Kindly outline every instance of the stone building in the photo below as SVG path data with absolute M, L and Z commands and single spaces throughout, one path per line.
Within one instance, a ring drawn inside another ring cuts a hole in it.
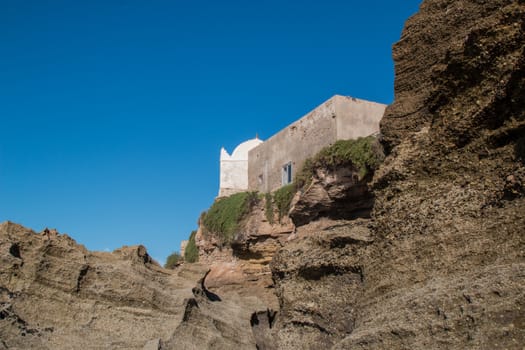
M 264 142 L 257 137 L 255 138 L 244 142 L 237 146 L 231 155 L 223 148 L 221 149 L 220 162 L 220 186 L 219 197 L 229 196 L 235 193 L 246 191 L 249 189 L 248 184 L 248 152 L 252 149 L 263 143 Z
M 241 143 L 230 156 L 225 149 L 221 149 L 220 186 L 219 197 L 225 196 L 244 191 L 251 191 L 270 192 L 292 182 L 296 172 L 302 167 L 306 159 L 316 154 L 323 148 L 332 144 L 337 140 L 352 139 L 370 135 L 379 132 L 379 122 L 383 115 L 386 105 L 345 96 L 335 95 L 309 113 L 265 141 L 256 138 Z

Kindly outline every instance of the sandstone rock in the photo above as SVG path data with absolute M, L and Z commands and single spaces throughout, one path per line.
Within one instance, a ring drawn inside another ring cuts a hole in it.
M 484 2 L 483 1 L 423 1 L 420 12 L 407 21 L 401 39 L 393 48 L 396 71 L 394 103 L 388 107 L 381 124 L 381 130 L 388 149 L 400 143 L 405 136 L 424 127 L 434 126 L 433 131 L 444 130 L 442 136 L 459 145 L 479 135 L 478 129 L 494 129 L 503 124 L 509 112 L 523 121 L 523 42 L 522 3 L 513 0 Z M 524 126 L 514 125 L 520 129 Z
M 0 225 L 0 320 L 0 342 L 5 348 L 65 349 L 110 348 L 142 349 L 151 339 L 168 338 L 181 321 L 185 299 L 191 296 L 191 288 L 204 271 L 186 271 L 185 278 L 179 277 L 176 271 L 164 270 L 150 258 L 144 247 L 125 247 L 112 253 L 90 252 L 66 235 L 61 235 L 51 229 L 38 234 L 19 225 L 7 222 Z
M 274 341 L 277 349 L 294 349 L 298 344 L 307 349 L 330 348 L 337 340 L 341 340 L 354 331 L 358 311 L 360 306 L 358 301 L 364 287 L 365 278 L 362 264 L 367 248 L 373 241 L 368 220 L 360 219 L 320 230 L 316 233 L 301 237 L 289 243 L 277 253 L 271 265 L 281 306 L 273 333 Z
M 256 342 L 250 324 L 251 310 L 259 310 L 265 306 L 257 297 L 247 297 L 231 294 L 227 297 L 217 295 L 209 291 L 206 286 L 206 278 L 210 272 L 209 269 L 193 289 L 194 298 L 187 299 L 182 321 L 167 341 L 162 344 L 161 350 L 181 349 L 185 350 L 210 349 L 256 349 Z
M 359 175 L 359 171 L 350 164 L 348 166 L 331 169 L 317 169 L 316 173 L 311 183 L 306 189 L 299 191 L 293 199 L 289 215 L 296 227 L 304 225 L 321 217 L 327 217 L 337 219 L 345 219 L 359 217 L 369 217 L 371 209 L 373 205 L 373 196 L 366 183 L 371 179 L 368 177 L 360 179 Z
M 210 274 L 209 267 L 199 264 L 186 264 L 174 270 L 165 270 L 153 261 L 143 246 L 123 247 L 111 253 L 88 251 L 66 235 L 50 230 L 37 234 L 19 225 L 7 222 L 0 225 L 0 348 L 11 349 L 154 349 L 162 350 L 181 349 L 255 349 L 255 342 L 250 323 L 251 314 L 268 306 L 256 296 L 238 294 L 234 292 L 219 296 L 207 288 L 207 278 Z
M 159 339 L 154 339 L 147 342 L 143 348 L 143 350 L 161 350 L 162 348 L 162 341 L 159 337 Z
M 210 266 L 211 270 L 208 279 L 208 285 L 211 290 L 220 294 L 233 292 L 241 296 L 255 296 L 265 303 L 263 309 L 267 307 L 277 309 L 279 304 L 273 290 L 273 284 L 269 264 L 276 251 L 281 248 L 286 240 L 295 228 L 288 216 L 269 224 L 264 210 L 265 206 L 264 199 L 252 207 L 247 217 L 244 218 L 239 231 L 230 245 L 222 245 L 219 239 L 211 235 L 205 235 L 201 225 L 196 233 L 196 243 L 199 248 L 199 261 Z
M 335 244 L 320 244 L 310 232 L 308 238 L 294 240 L 278 252 L 271 266 L 282 306 L 273 334 L 280 349 L 293 349 L 298 342 L 310 348 L 331 347 L 339 349 L 522 349 L 525 339 L 524 291 L 525 287 L 525 236 L 525 200 L 523 193 L 524 83 L 525 3 L 518 1 L 462 1 L 428 0 L 423 2 L 420 12 L 408 21 L 401 40 L 394 48 L 396 67 L 395 101 L 388 109 L 380 127 L 390 154 L 375 175 L 372 187 L 375 197 L 366 244 L 351 244 L 352 250 L 340 252 Z M 320 231 L 317 238 L 321 243 L 326 232 Z

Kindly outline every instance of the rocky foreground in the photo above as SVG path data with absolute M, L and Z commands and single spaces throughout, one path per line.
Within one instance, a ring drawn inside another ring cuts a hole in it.
M 185 299 L 192 297 L 191 289 L 199 278 L 200 272 L 187 270 L 188 279 L 162 269 L 150 259 L 143 246 L 123 248 L 112 253 L 89 252 L 69 237 L 50 230 L 37 234 L 19 225 L 7 222 L 0 225 L 0 349 L 25 348 L 46 349 L 117 348 L 142 348 L 147 341 L 169 336 L 179 323 L 185 306 Z
M 203 282 L 209 268 L 200 264 L 188 264 L 176 271 L 164 269 L 151 259 L 143 246 L 124 247 L 113 252 L 90 252 L 66 235 L 60 234 L 53 230 L 46 230 L 38 234 L 17 224 L 7 222 L 0 224 L 0 349 L 204 349 L 253 348 L 255 343 L 250 326 L 250 319 L 254 310 L 264 310 L 265 306 L 257 297 L 230 295 L 223 299 L 208 291 Z
M 310 190 L 296 197 L 291 211 L 277 223 L 269 223 L 262 204 L 255 207 L 235 241 L 226 248 L 201 233 L 196 235 L 202 264 L 186 264 L 173 271 L 163 269 L 150 259 L 143 247 L 123 248 L 112 253 L 89 252 L 68 237 L 49 230 L 38 234 L 13 223 L 0 224 L 0 348 L 11 349 L 256 349 L 524 349 L 525 333 L 525 3 L 517 0 L 424 0 L 419 13 L 408 20 L 399 43 L 393 47 L 396 67 L 395 100 L 382 119 L 381 130 L 387 157 L 366 185 L 339 181 L 337 176 L 318 176 Z

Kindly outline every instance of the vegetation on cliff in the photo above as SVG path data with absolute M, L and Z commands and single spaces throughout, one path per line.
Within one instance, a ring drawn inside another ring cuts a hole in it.
M 265 193 L 265 215 L 268 222 L 273 225 L 275 220 L 274 219 L 273 197 L 271 193 Z
M 191 235 L 190 236 L 184 252 L 184 259 L 186 262 L 193 263 L 198 261 L 199 254 L 198 253 L 198 249 L 196 245 L 195 238 L 197 231 L 192 231 Z
M 171 269 L 172 269 L 178 266 L 184 260 L 182 256 L 177 252 L 174 252 L 168 256 L 164 265 L 164 268 Z
M 239 230 L 242 219 L 249 213 L 251 208 L 258 201 L 257 192 L 241 192 L 228 197 L 222 198 L 216 201 L 211 207 L 203 216 L 201 222 L 203 226 L 203 233 L 206 235 L 210 234 L 215 236 L 220 239 L 221 244 L 229 244 Z
M 221 245 L 228 245 L 241 230 L 243 220 L 260 200 L 265 200 L 264 210 L 266 218 L 270 224 L 274 224 L 277 216 L 279 221 L 289 213 L 292 200 L 297 191 L 305 188 L 316 175 L 317 170 L 322 168 L 331 169 L 347 166 L 353 166 L 359 174 L 359 178 L 363 179 L 376 169 L 382 161 L 384 156 L 380 145 L 376 137 L 370 136 L 351 140 L 341 140 L 328 147 L 324 148 L 312 158 L 307 159 L 303 167 L 298 173 L 293 183 L 282 187 L 271 193 L 259 194 L 255 192 L 242 192 L 217 200 L 208 211 L 201 216 L 200 222 L 204 235 L 217 237 Z
M 363 179 L 374 171 L 384 159 L 384 155 L 380 144 L 376 137 L 372 136 L 358 138 L 355 140 L 339 140 L 332 145 L 324 148 L 314 156 L 306 160 L 302 168 L 295 177 L 294 183 L 280 188 L 272 193 L 265 194 L 266 206 L 265 204 L 266 217 L 270 224 L 274 224 L 274 214 L 276 208 L 280 219 L 289 213 L 292 200 L 296 192 L 308 186 L 316 175 L 316 171 L 323 168 L 328 169 L 336 169 L 340 167 L 349 166 L 355 167 L 359 174 L 359 178 Z
M 297 191 L 297 186 L 293 183 L 282 187 L 272 193 L 265 194 L 265 211 L 266 217 L 269 223 L 272 224 L 274 223 L 274 212 L 277 208 L 278 217 L 279 221 L 288 214 L 293 196 Z
M 315 175 L 316 170 L 320 168 L 328 168 L 333 169 L 348 165 L 352 165 L 359 171 L 359 175 L 361 179 L 365 177 L 376 169 L 382 163 L 384 156 L 380 144 L 376 137 L 372 136 L 362 137 L 355 140 L 341 140 L 337 141 L 332 145 L 324 148 L 314 156 L 306 160 L 300 172 L 296 175 L 295 184 L 298 189 L 307 186 Z

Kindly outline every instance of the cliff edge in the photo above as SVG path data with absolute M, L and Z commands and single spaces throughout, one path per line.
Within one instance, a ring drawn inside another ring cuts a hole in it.
M 181 322 L 188 302 L 193 296 L 191 290 L 206 271 L 205 267 L 198 265 L 189 265 L 177 271 L 165 270 L 152 260 L 143 246 L 124 247 L 111 252 L 90 252 L 66 235 L 47 229 L 38 234 L 17 224 L 6 222 L 0 225 L 0 349 L 142 349 L 169 338 Z
M 308 348 L 332 347 L 336 349 L 521 349 L 525 341 L 525 235 L 524 163 L 525 125 L 525 55 L 525 5 L 518 1 L 461 1 L 427 0 L 421 5 L 420 12 L 407 21 L 401 40 L 393 47 L 396 70 L 395 101 L 387 110 L 381 124 L 384 144 L 389 155 L 375 174 L 372 186 L 375 197 L 371 219 L 320 231 L 317 236 L 295 241 L 278 251 L 271 264 L 282 311 L 273 332 L 276 349 L 291 349 L 300 342 Z

